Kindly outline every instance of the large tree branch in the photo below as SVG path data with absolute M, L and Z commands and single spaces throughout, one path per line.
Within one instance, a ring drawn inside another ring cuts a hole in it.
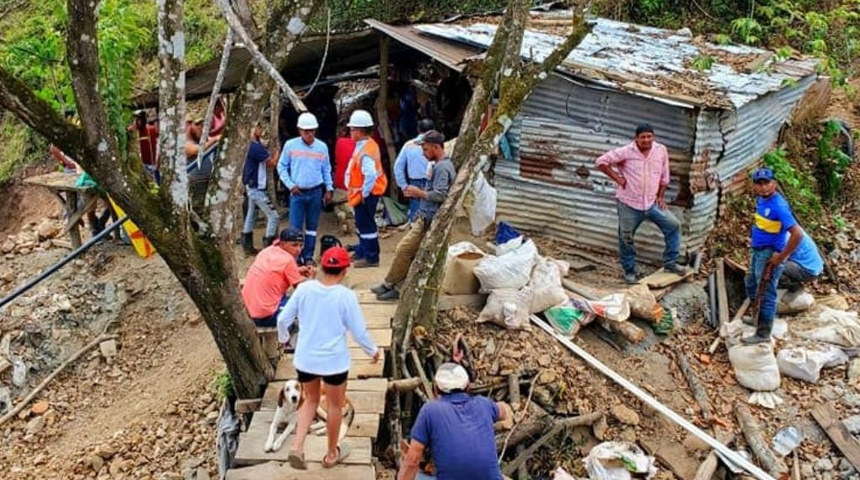
M 293 105 L 297 111 L 306 111 L 307 109 L 303 103 L 273 65 L 261 52 L 242 24 L 230 5 L 228 0 L 216 0 L 225 18 L 232 29 L 243 41 L 255 64 L 275 81 Z M 299 36 L 306 30 L 307 26 L 304 19 L 310 12 L 310 8 L 299 8 L 299 10 L 286 27 L 288 34 Z
M 188 209 L 188 177 L 186 171 L 185 143 L 186 139 L 184 119 L 186 109 L 185 92 L 185 46 L 183 20 L 183 0 L 157 0 L 158 18 L 158 53 L 160 65 L 159 106 L 159 148 L 162 165 L 167 165 L 162 186 L 167 191 L 175 207 Z
M 219 65 L 219 69 L 216 76 L 205 114 L 203 127 L 198 146 L 198 152 L 201 152 L 196 159 L 196 168 L 200 168 L 205 147 L 211 128 L 211 123 L 213 118 L 216 105 L 225 76 L 228 68 L 233 42 L 233 34 L 232 29 L 228 27 L 223 47 L 221 60 Z
M 561 62 L 592 28 L 585 23 L 581 12 L 575 11 L 574 29 L 569 38 L 552 53 L 537 70 L 528 69 L 521 75 L 502 75 L 499 88 L 503 93 L 496 110 L 486 129 L 474 140 L 467 132 L 477 131 L 480 120 L 479 113 L 469 118 L 472 123 L 462 125 L 455 153 L 464 156 L 454 160 L 460 164 L 457 176 L 445 202 L 441 205 L 410 267 L 409 273 L 402 289 L 402 297 L 395 314 L 395 341 L 407 347 L 413 323 L 430 326 L 435 318 L 435 310 L 427 307 L 436 304 L 439 287 L 444 270 L 439 264 L 444 261 L 448 245 L 448 239 L 455 220 L 455 212 L 461 207 L 466 194 L 481 168 L 487 161 L 528 95 L 541 80 Z M 505 64 L 514 65 L 520 61 L 520 49 L 513 46 L 523 34 L 525 24 L 516 20 L 520 15 L 509 10 L 516 8 L 526 10 L 528 3 L 520 0 L 511 4 L 486 57 L 482 81 L 476 88 L 468 111 L 479 112 L 473 105 L 488 105 L 495 80 L 486 69 Z M 464 135 L 472 144 L 461 144 Z M 501 48 L 502 41 L 509 48 Z M 505 58 L 514 55 L 516 59 Z M 507 32 L 499 32 L 506 27 Z

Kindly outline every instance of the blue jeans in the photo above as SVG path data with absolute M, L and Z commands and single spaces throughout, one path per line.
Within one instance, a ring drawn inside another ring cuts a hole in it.
M 378 238 L 378 231 L 375 219 L 375 213 L 380 196 L 371 195 L 363 199 L 362 203 L 354 207 L 356 227 L 358 231 L 359 243 L 355 250 L 355 259 L 364 259 L 369 263 L 379 263 L 380 250 Z
M 751 303 L 755 302 L 759 287 L 765 288 L 759 309 L 759 319 L 752 319 L 758 321 L 758 325 L 769 329 L 772 325 L 776 314 L 777 306 L 777 287 L 780 278 L 785 267 L 785 262 L 774 268 L 767 282 L 763 285 L 759 285 L 768 261 L 773 256 L 774 251 L 770 249 L 752 249 L 749 273 L 745 279 L 747 295 Z
M 635 274 L 635 254 L 634 237 L 637 230 L 643 221 L 647 219 L 654 223 L 663 233 L 665 240 L 665 248 L 663 254 L 663 265 L 673 265 L 677 262 L 681 240 L 680 231 L 680 221 L 667 209 L 662 211 L 656 203 L 647 210 L 643 211 L 632 208 L 621 202 L 617 202 L 618 218 L 619 216 L 618 234 L 620 261 L 625 274 Z
M 408 222 L 412 222 L 414 220 L 419 208 L 420 204 L 420 198 L 409 198 Z M 417 187 L 423 189 L 426 187 L 427 181 L 426 179 L 408 179 L 408 185 Z
M 275 312 L 271 315 L 267 317 L 261 318 L 252 318 L 252 320 L 256 326 L 261 328 L 266 327 L 277 327 L 277 318 L 280 313 L 283 309 L 290 297 L 289 295 L 284 295 L 277 308 Z
M 275 237 L 278 225 L 278 215 L 266 192 L 255 188 L 246 187 L 247 201 L 247 208 L 244 222 L 243 233 L 252 233 L 254 224 L 256 217 L 256 208 L 258 208 L 267 216 L 267 222 L 265 234 L 266 237 Z
M 322 209 L 324 187 L 320 186 L 315 188 L 304 190 L 296 194 L 294 193 L 290 195 L 289 222 L 291 228 L 299 230 L 304 230 L 304 243 L 300 258 L 300 264 L 313 259 L 316 243 L 317 230 L 319 219 Z

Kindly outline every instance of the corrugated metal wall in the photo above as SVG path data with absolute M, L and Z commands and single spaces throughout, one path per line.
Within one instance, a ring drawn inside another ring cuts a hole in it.
M 671 178 L 666 200 L 679 204 L 671 207 L 683 224 L 682 253 L 695 251 L 702 247 L 717 218 L 721 192 L 733 192 L 746 180 L 743 173 L 774 145 L 782 124 L 790 118 L 791 111 L 814 81 L 813 74 L 793 86 L 753 101 L 737 111 L 687 109 L 586 84 L 555 74 L 540 85 L 524 105 L 508 136 L 514 148 L 514 160 L 500 160 L 496 166 L 496 185 L 499 190 L 497 220 L 504 220 L 526 231 L 545 234 L 584 248 L 617 255 L 617 217 L 614 197 L 615 185 L 594 166 L 595 159 L 606 151 L 631 141 L 636 124 L 647 122 L 655 127 L 657 140 L 669 147 Z M 662 234 L 649 222 L 637 232 L 638 259 L 659 264 L 664 244 Z
M 669 148 L 672 178 L 666 199 L 673 200 L 679 196 L 679 187 L 688 183 L 693 147 L 695 111 L 664 104 L 606 89 L 581 85 L 558 75 L 552 75 L 536 89 L 524 105 L 520 117 L 509 134 L 515 149 L 515 160 L 500 160 L 496 166 L 496 185 L 499 191 L 497 217 L 527 231 L 539 232 L 582 247 L 612 254 L 617 254 L 617 216 L 614 196 L 615 184 L 594 166 L 595 159 L 606 151 L 632 141 L 635 126 L 646 121 L 654 126 L 658 140 Z M 660 260 L 663 247 L 662 233 L 648 222 L 638 231 L 636 239 L 641 260 Z M 686 217 L 682 208 L 671 207 L 682 220 Z

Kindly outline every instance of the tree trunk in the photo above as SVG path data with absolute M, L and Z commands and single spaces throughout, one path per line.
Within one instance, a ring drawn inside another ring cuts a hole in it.
M 402 297 L 395 314 L 395 341 L 406 347 L 412 324 L 431 325 L 435 320 L 435 309 L 426 307 L 436 304 L 443 275 L 449 236 L 455 220 L 455 214 L 461 206 L 465 195 L 481 168 L 486 163 L 528 94 L 552 71 L 591 30 L 581 13 L 575 16 L 572 23 L 572 33 L 541 65 L 521 66 L 520 51 L 528 2 L 524 0 L 510 2 L 481 68 L 483 77 L 474 92 L 455 147 L 453 161 L 458 167 L 457 177 L 423 240 L 401 291 Z M 498 107 L 486 129 L 478 135 L 481 115 L 490 103 L 491 96 L 498 88 L 501 94 Z M 509 65 L 512 72 L 502 69 Z M 573 11 L 580 12 L 575 5 Z
M 82 122 L 81 128 L 70 124 L 19 80 L 0 66 L 0 105 L 76 159 L 147 234 L 150 240 L 196 305 L 210 330 L 231 375 L 237 396 L 248 398 L 258 397 L 266 376 L 272 369 L 257 340 L 253 324 L 247 318 L 239 292 L 233 257 L 233 232 L 241 191 L 241 169 L 250 136 L 250 127 L 262 111 L 270 82 L 269 75 L 250 68 L 244 84 L 254 87 L 240 89 L 230 115 L 230 127 L 226 132 L 209 187 L 210 203 L 201 218 L 192 219 L 188 206 L 184 124 L 184 46 L 182 26 L 182 0 L 158 0 L 159 25 L 158 30 L 162 78 L 160 84 L 160 151 L 164 166 L 164 181 L 158 193 L 151 193 L 140 163 L 123 161 L 99 93 L 96 1 L 68 0 L 69 24 L 67 49 L 75 96 Z M 276 65 L 282 65 L 304 28 L 306 18 L 314 9 L 314 0 L 279 5 L 267 21 L 266 52 Z

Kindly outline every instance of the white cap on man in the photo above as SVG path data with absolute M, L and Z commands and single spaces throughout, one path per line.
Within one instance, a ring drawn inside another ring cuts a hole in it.
M 318 128 L 318 122 L 315 116 L 312 113 L 306 112 L 299 115 L 297 124 L 297 128 L 304 130 L 314 130 Z
M 457 364 L 448 362 L 441 364 L 435 375 L 434 380 L 437 387 L 441 392 L 448 393 L 455 390 L 465 390 L 469 382 L 469 378 L 468 374 L 464 368 Z

